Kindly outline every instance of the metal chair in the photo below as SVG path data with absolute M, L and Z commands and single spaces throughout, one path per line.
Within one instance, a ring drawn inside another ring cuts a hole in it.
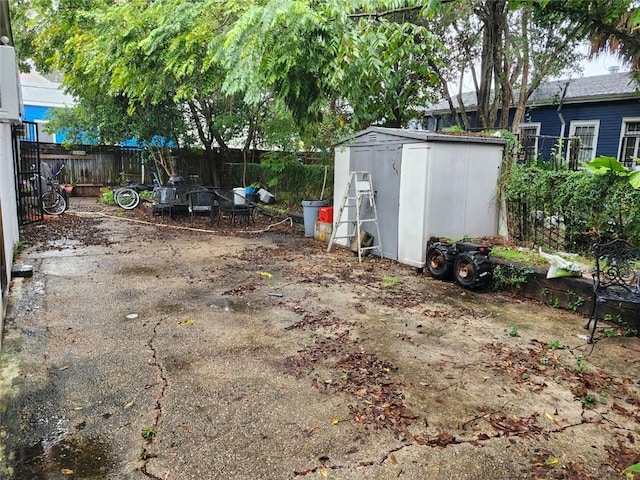
M 607 243 L 598 244 L 594 245 L 593 250 L 595 261 L 593 272 L 593 303 L 591 315 L 584 328 L 588 329 L 593 320 L 593 328 L 588 343 L 592 343 L 598 320 L 598 311 L 600 307 L 608 302 L 633 304 L 640 305 L 640 249 L 623 239 L 616 239 Z
M 156 189 L 157 203 L 153 205 L 153 214 L 163 216 L 167 214 L 171 215 L 173 207 L 175 200 L 175 189 L 172 187 L 162 187 Z
M 205 189 L 192 191 L 185 193 L 188 205 L 188 211 L 190 219 L 190 224 L 193 224 L 193 219 L 195 215 L 202 214 L 208 214 L 210 218 L 210 222 L 212 225 L 214 216 L 218 214 L 218 204 L 215 192 L 204 188 Z
M 245 224 L 248 225 L 252 222 L 253 207 L 248 204 L 237 204 L 234 200 L 234 194 L 232 191 L 224 190 L 216 190 L 215 194 L 217 198 L 218 208 L 217 224 L 220 225 L 220 219 L 224 216 L 229 217 L 231 226 L 236 227 L 236 218 L 245 218 Z

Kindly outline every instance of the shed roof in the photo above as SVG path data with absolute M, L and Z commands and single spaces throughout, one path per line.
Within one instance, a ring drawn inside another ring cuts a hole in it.
M 75 101 L 72 96 L 65 93 L 60 83 L 50 81 L 41 75 L 34 72 L 29 73 L 20 73 L 20 79 L 23 101 L 24 105 L 29 105 L 58 108 L 71 107 L 75 106 Z
M 342 140 L 338 145 L 348 146 L 361 145 L 376 145 L 388 143 L 410 143 L 433 142 L 472 143 L 479 144 L 493 144 L 502 145 L 506 143 L 506 140 L 498 136 L 492 137 L 465 134 L 437 133 L 430 131 L 380 127 L 372 126 L 355 134 L 355 135 Z
M 637 90 L 639 85 L 627 71 L 622 73 L 613 73 L 597 76 L 565 79 L 547 82 L 540 85 L 531 96 L 528 101 L 528 105 L 557 105 L 566 85 L 567 89 L 563 103 L 583 103 L 608 101 L 633 98 L 640 98 Z M 476 92 L 464 92 L 462 96 L 466 110 L 474 110 L 477 106 L 477 99 Z M 441 101 L 428 107 L 427 112 L 432 113 L 449 112 L 449 104 L 445 101 Z M 514 91 L 514 103 L 518 103 L 519 91 Z M 452 98 L 455 107 L 460 106 L 456 98 Z

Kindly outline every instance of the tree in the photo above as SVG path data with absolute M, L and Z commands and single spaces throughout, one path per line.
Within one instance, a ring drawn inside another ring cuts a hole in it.
M 421 7 L 419 2 L 375 1 L 352 1 L 270 0 L 263 4 L 257 3 L 248 5 L 233 27 L 222 37 L 214 42 L 215 58 L 228 70 L 224 88 L 230 94 L 244 92 L 247 103 L 258 102 L 266 89 L 285 103 L 299 122 L 317 121 L 319 115 L 343 101 L 352 113 L 346 120 L 359 127 L 374 123 L 398 126 L 406 121 L 406 113 L 409 108 L 422 104 L 427 93 L 425 86 L 434 81 L 432 65 L 427 59 L 434 56 L 440 43 L 428 30 L 408 20 L 407 15 L 417 15 Z M 401 3 L 414 5 L 405 9 L 397 8 Z
M 637 78 L 640 71 L 640 33 L 638 29 L 640 22 L 640 6 L 636 0 L 548 0 L 538 5 L 542 14 L 552 16 L 559 16 L 572 19 L 579 27 L 579 34 L 590 41 L 591 49 L 590 55 L 595 56 L 603 52 L 609 52 L 617 55 L 625 62 L 631 65 L 633 73 Z
M 129 2 L 64 0 L 55 3 L 44 0 L 36 0 L 38 9 L 25 16 L 36 29 L 34 57 L 39 70 L 57 69 L 64 72 L 64 87 L 85 106 L 76 117 L 84 122 L 97 121 L 94 130 L 101 128 L 100 138 L 105 139 L 105 118 L 88 112 L 103 101 L 110 114 L 120 114 L 116 118 L 127 127 L 109 128 L 110 132 L 128 132 L 145 144 L 152 144 L 161 135 L 173 142 L 174 146 L 188 146 L 197 137 L 213 167 L 211 183 L 219 185 L 223 159 L 213 154 L 216 148 L 225 153 L 230 140 L 246 134 L 245 146 L 251 143 L 260 108 L 247 108 L 240 96 L 228 95 L 221 91 L 225 73 L 216 63 L 207 58 L 209 41 L 221 33 L 232 20 L 224 4 L 214 0 L 187 2 L 180 0 L 133 0 Z M 176 128 L 169 133 L 166 127 Z
M 581 41 L 578 24 L 560 15 L 544 15 L 532 4 L 519 0 L 498 0 L 490 2 L 479 1 L 467 2 L 458 1 L 444 6 L 439 15 L 439 33 L 452 48 L 448 53 L 444 63 L 446 67 L 439 72 L 443 96 L 448 101 L 453 118 L 468 129 L 507 128 L 510 124 L 516 130 L 523 116 L 527 101 L 538 86 L 550 76 L 571 70 L 578 62 L 577 44 Z M 477 123 L 472 125 L 463 101 L 462 89 L 468 74 L 472 78 L 477 101 Z M 456 80 L 459 86 L 457 97 L 460 112 L 456 108 L 449 87 L 450 80 Z M 517 105 L 515 117 L 510 123 L 509 112 L 513 105 Z

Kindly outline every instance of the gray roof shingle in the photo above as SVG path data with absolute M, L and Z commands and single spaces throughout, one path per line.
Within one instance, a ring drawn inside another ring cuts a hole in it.
M 528 105 L 553 105 L 558 103 L 562 95 L 562 92 L 568 81 L 568 87 L 563 103 L 579 103 L 609 101 L 619 99 L 639 97 L 638 84 L 632 77 L 630 73 L 611 73 L 605 75 L 557 80 L 541 84 L 537 90 L 532 94 L 528 101 Z M 463 92 L 463 102 L 467 110 L 474 110 L 477 106 L 476 92 Z M 449 105 L 445 100 L 427 107 L 426 112 L 431 113 L 449 111 Z M 519 97 L 519 91 L 515 91 L 515 104 Z M 454 106 L 458 107 L 457 99 L 453 98 Z

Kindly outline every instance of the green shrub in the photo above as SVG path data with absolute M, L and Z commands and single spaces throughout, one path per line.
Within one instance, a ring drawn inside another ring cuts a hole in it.
M 508 163 L 500 183 L 511 212 L 515 210 L 523 222 L 531 221 L 536 215 L 544 220 L 553 216 L 564 220 L 562 230 L 565 249 L 576 251 L 588 251 L 593 243 L 605 241 L 614 238 L 628 238 L 635 243 L 640 243 L 640 190 L 634 190 L 627 178 L 613 171 L 597 174 L 587 170 L 570 171 L 566 170 L 548 170 L 536 164 L 529 166 L 513 163 Z M 535 238 L 536 243 L 544 245 L 544 239 Z
M 300 162 L 295 154 L 275 152 L 263 155 L 261 164 L 246 164 L 246 184 L 262 184 L 281 202 L 300 205 L 301 201 L 307 199 L 319 199 L 330 200 L 333 196 L 333 165 L 314 164 L 310 165 Z M 231 178 L 239 185 L 242 183 L 244 165 L 240 164 L 229 164 Z

